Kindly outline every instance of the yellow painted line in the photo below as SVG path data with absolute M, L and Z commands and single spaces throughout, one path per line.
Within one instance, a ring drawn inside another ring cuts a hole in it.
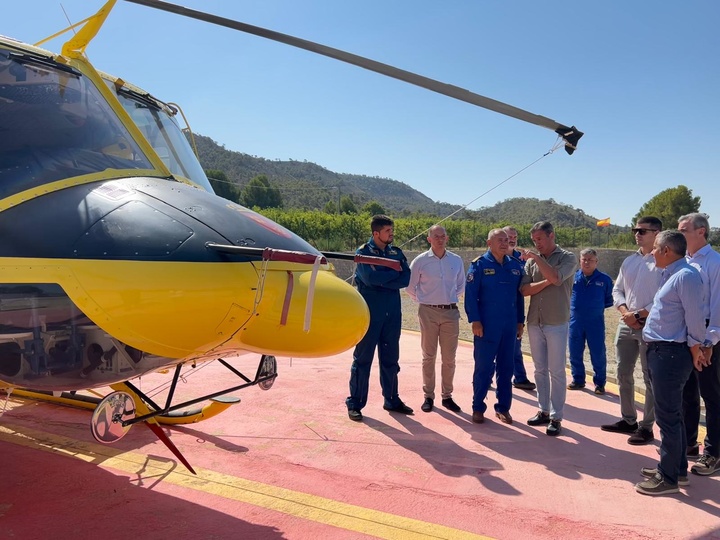
M 389 540 L 452 539 L 491 540 L 490 537 L 478 535 L 465 531 L 340 502 L 329 499 L 198 468 L 196 477 L 184 469 L 178 469 L 175 460 L 163 460 L 132 452 L 123 452 L 108 446 L 80 441 L 68 437 L 6 424 L 0 426 L 0 441 L 71 457 L 131 474 L 139 479 L 163 478 L 164 482 L 264 508 L 300 518 Z

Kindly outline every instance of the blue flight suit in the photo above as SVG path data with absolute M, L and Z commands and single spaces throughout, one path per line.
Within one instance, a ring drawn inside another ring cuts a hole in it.
M 376 346 L 378 347 L 378 355 L 380 370 L 380 381 L 385 407 L 397 407 L 401 402 L 398 394 L 399 346 L 402 320 L 400 295 L 399 290 L 406 287 L 409 283 L 411 273 L 406 257 L 400 248 L 389 245 L 382 251 L 371 239 L 356 250 L 357 255 L 380 257 L 401 261 L 401 272 L 381 265 L 358 264 L 354 278 L 359 292 L 367 303 L 370 313 L 370 325 L 365 335 L 354 350 L 349 386 L 351 395 L 345 400 L 349 410 L 360 410 L 366 405 L 368 396 L 370 372 Z
M 520 290 L 523 268 L 519 260 L 505 255 L 501 264 L 496 261 L 489 249 L 485 254 L 477 258 L 471 263 L 467 276 L 464 303 L 469 322 L 480 321 L 483 326 L 483 336 L 474 338 L 473 411 L 485 412 L 487 408 L 484 402 L 494 373 L 496 372 L 497 401 L 495 411 L 505 413 L 509 412 L 512 400 L 512 380 L 517 331 L 517 325 L 524 322 L 524 300 Z
M 514 383 L 521 383 L 530 382 L 527 376 L 522 350 L 522 338 L 517 339 L 514 354 Z M 520 263 L 524 269 L 525 263 L 521 258 L 521 251 L 513 249 L 511 256 L 520 262 Z
M 604 387 L 606 383 L 606 355 L 604 309 L 613 306 L 613 299 L 612 294 L 613 282 L 610 276 L 596 269 L 590 276 L 586 277 L 581 270 L 577 270 L 574 279 L 570 309 L 569 336 L 569 351 L 572 379 L 576 384 L 585 384 L 585 369 L 583 359 L 586 339 L 594 372 L 593 383 L 597 386 Z

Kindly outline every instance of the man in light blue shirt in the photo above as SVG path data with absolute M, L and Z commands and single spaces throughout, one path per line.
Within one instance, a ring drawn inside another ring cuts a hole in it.
M 462 258 L 446 249 L 448 238 L 445 228 L 439 225 L 434 225 L 429 230 L 427 239 L 431 246 L 429 250 L 418 255 L 410 265 L 411 272 L 410 281 L 406 291 L 415 302 L 419 303 L 418 316 L 421 335 L 422 365 L 424 402 L 421 407 L 422 411 L 429 412 L 433 410 L 435 394 L 435 368 L 438 344 L 441 352 L 441 388 L 442 406 L 454 412 L 460 412 L 461 409 L 452 398 L 456 353 L 458 344 L 460 314 L 457 303 L 460 292 L 464 290 L 465 284 L 464 264 Z
M 679 217 L 678 230 L 685 236 L 687 243 L 686 261 L 698 269 L 703 279 L 705 299 L 704 307 L 705 311 L 704 316 L 706 321 L 705 338 L 702 349 L 710 364 L 700 372 L 694 369 L 683 391 L 683 409 L 688 448 L 687 452 L 688 456 L 700 455 L 698 441 L 698 428 L 700 417 L 700 397 L 705 402 L 707 434 L 704 441 L 702 454 L 691 470 L 694 474 L 708 476 L 720 469 L 720 347 L 720 265 L 720 253 L 712 249 L 707 241 L 710 228 L 707 216 L 698 212 Z
M 701 370 L 707 363 L 701 348 L 705 334 L 705 323 L 703 305 L 703 281 L 697 269 L 689 265 L 685 259 L 687 244 L 682 232 L 666 230 L 656 236 L 652 252 L 658 268 L 662 269 L 662 284 L 655 296 L 641 335 L 647 346 L 647 359 L 655 401 L 655 416 L 662 435 L 660 450 L 660 462 L 656 468 L 648 467 L 641 469 L 641 474 L 649 479 L 635 485 L 639 493 L 649 495 L 662 495 L 678 492 L 678 485 L 687 485 L 687 478 L 686 435 L 682 417 L 682 401 L 683 389 L 694 367 Z

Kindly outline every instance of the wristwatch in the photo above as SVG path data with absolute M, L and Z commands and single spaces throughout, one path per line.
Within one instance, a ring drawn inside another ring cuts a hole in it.
M 636 321 L 640 321 L 641 317 L 640 313 L 639 311 L 635 311 L 634 313 L 633 311 L 633 315 Z

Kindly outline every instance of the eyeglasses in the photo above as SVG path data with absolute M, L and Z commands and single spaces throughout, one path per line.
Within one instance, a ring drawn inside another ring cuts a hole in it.
M 656 232 L 659 230 L 657 229 L 650 229 L 638 228 L 635 228 L 631 229 L 633 234 L 638 234 L 642 236 L 648 233 L 649 232 Z

